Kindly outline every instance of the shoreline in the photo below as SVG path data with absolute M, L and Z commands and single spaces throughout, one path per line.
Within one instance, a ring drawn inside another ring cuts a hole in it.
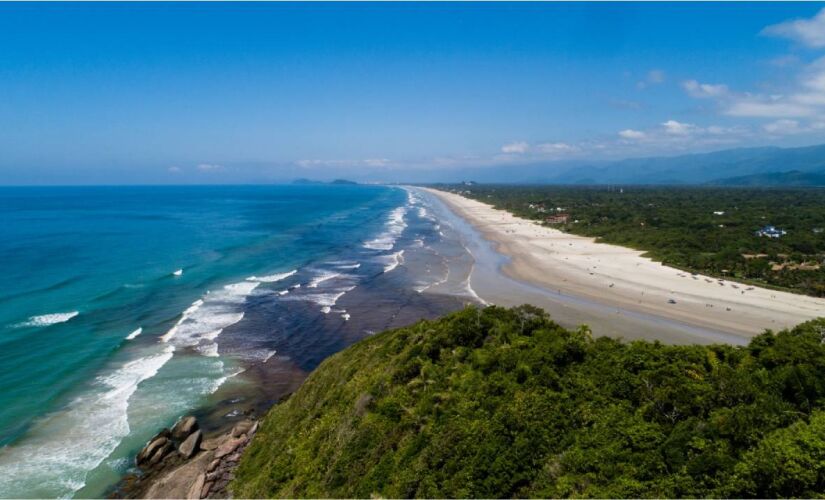
M 596 242 L 594 238 L 573 235 L 520 218 L 486 204 L 451 193 L 422 187 L 423 191 L 431 194 L 474 229 L 503 257 L 496 265 L 499 274 L 524 284 L 541 289 L 544 293 L 587 302 L 606 309 L 615 308 L 617 314 L 645 316 L 650 321 L 676 322 L 698 330 L 681 338 L 670 338 L 655 331 L 642 332 L 632 337 L 683 343 L 692 335 L 703 342 L 716 331 L 724 342 L 741 344 L 767 329 L 779 330 L 825 314 L 825 299 L 778 291 L 700 275 L 667 266 L 642 256 L 645 252 L 614 245 Z M 500 297 L 497 301 L 494 281 L 487 278 L 487 286 L 477 288 L 479 295 L 488 302 L 508 305 L 509 297 Z M 608 317 L 596 318 L 597 332 L 623 336 L 620 328 L 611 324 Z M 584 323 L 591 324 L 591 318 L 578 314 L 586 319 Z
M 256 300 L 244 306 L 245 322 L 230 326 L 221 336 L 221 352 L 234 352 L 256 338 L 266 339 L 275 353 L 264 361 L 247 366 L 233 385 L 218 389 L 210 403 L 189 411 L 189 415 L 196 418 L 203 433 L 203 444 L 193 456 L 184 460 L 172 451 L 153 464 L 133 467 L 105 495 L 133 498 L 160 497 L 224 497 L 227 493 L 219 478 L 230 479 L 241 449 L 232 452 L 226 466 L 213 465 L 213 451 L 234 437 L 231 429 L 240 422 L 260 419 L 300 387 L 315 365 L 330 355 L 375 332 L 405 326 L 425 318 L 434 318 L 461 308 L 469 298 L 455 292 L 469 271 L 463 273 L 462 264 L 472 260 L 455 257 L 463 248 L 431 227 L 438 223 L 428 215 L 418 199 L 409 196 L 404 203 L 391 211 L 380 233 L 359 245 L 359 258 L 347 254 L 340 260 L 325 259 L 315 266 L 304 266 L 273 288 L 275 300 Z M 338 294 L 331 306 L 326 297 Z M 197 349 L 188 349 L 189 355 L 198 356 Z M 282 295 L 277 289 L 285 287 L 290 292 Z M 289 334 L 301 328 L 301 336 Z M 202 489 L 211 481 L 216 487 Z M 194 485 L 199 482 L 203 488 L 198 492 Z M 422 288 L 421 278 L 427 282 L 426 290 Z M 141 446 L 149 446 L 157 435 Z

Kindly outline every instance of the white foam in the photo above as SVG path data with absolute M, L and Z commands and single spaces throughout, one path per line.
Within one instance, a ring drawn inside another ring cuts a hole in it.
M 348 320 L 352 317 L 351 316 L 350 314 L 345 312 L 340 316 L 346 321 L 350 321 Z
M 132 340 L 138 336 L 143 332 L 142 327 L 139 327 L 128 335 L 125 340 Z
M 325 309 L 335 305 L 339 299 L 349 291 L 355 288 L 354 286 L 345 289 L 329 293 L 306 294 L 303 298 L 319 305 L 324 306 Z M 328 313 L 329 309 L 325 312 Z
M 337 267 L 341 269 L 357 269 L 361 267 L 361 263 L 356 263 L 354 264 L 339 265 L 335 267 Z
M 183 274 L 183 270 L 182 269 L 179 269 L 171 273 L 175 276 L 181 276 Z
M 402 250 L 392 254 L 381 257 L 381 261 L 385 261 L 383 272 L 388 273 L 396 268 L 403 262 L 403 258 L 404 250 Z
M 33 316 L 26 321 L 17 325 L 19 327 L 43 327 L 66 322 L 77 316 L 80 313 L 77 311 L 70 311 L 72 312 L 60 313 L 55 313 Z
M 276 292 L 279 296 L 283 296 L 288 294 L 289 293 L 289 289 L 285 289 L 287 290 L 283 290 Z
M 263 360 L 263 364 L 264 363 L 268 362 L 271 357 L 275 355 L 277 351 L 276 350 L 272 350 L 267 353 Z
M 331 307 L 329 306 L 324 306 L 323 308 L 322 306 L 321 312 L 325 314 L 329 314 L 331 311 Z
M 310 283 L 306 286 L 309 288 L 317 288 L 319 284 L 330 280 L 338 277 L 343 274 L 331 271 L 323 271 L 318 275 L 311 279 Z
M 244 298 L 252 292 L 256 288 L 257 288 L 260 282 L 240 282 L 224 286 L 224 290 L 230 294 L 235 296 L 244 297 Z
M 64 410 L 44 417 L 35 423 L 27 438 L 18 444 L 6 446 L 0 455 L 0 494 L 4 497 L 68 497 L 84 486 L 87 473 L 102 463 L 130 431 L 127 412 L 130 398 L 142 382 L 154 376 L 173 355 L 174 347 L 170 345 L 159 351 L 125 363 L 111 373 L 96 378 L 91 391 L 70 402 Z
M 241 321 L 245 315 L 242 309 L 245 300 L 261 282 L 254 282 L 246 281 L 228 285 L 214 292 L 208 292 L 203 298 L 196 301 L 184 311 L 176 324 L 165 334 L 161 338 L 161 342 L 170 342 L 177 346 L 184 347 L 195 347 L 198 352 L 206 356 L 217 356 L 217 345 L 215 341 L 224 329 Z
M 209 357 L 219 357 L 218 348 L 218 344 L 213 342 L 213 343 L 201 345 L 196 348 L 197 351 L 203 355 Z
M 469 295 L 481 304 L 485 306 L 489 305 L 489 303 L 482 299 L 471 286 L 471 282 L 472 268 L 470 274 L 467 278 L 465 282 L 465 288 L 468 295 Z
M 289 277 L 297 273 L 297 270 L 293 270 L 288 272 L 284 273 L 270 275 L 261 277 L 253 276 L 246 278 L 247 281 L 258 282 L 270 283 L 280 281 Z
M 419 217 L 424 218 L 422 219 L 434 220 L 432 216 L 429 215 L 429 213 L 425 207 L 418 207 L 418 213 Z
M 402 206 L 391 211 L 387 219 L 386 230 L 377 237 L 364 243 L 363 247 L 374 250 L 391 250 L 394 246 L 397 239 L 401 234 L 407 225 L 404 219 L 407 212 L 407 206 Z

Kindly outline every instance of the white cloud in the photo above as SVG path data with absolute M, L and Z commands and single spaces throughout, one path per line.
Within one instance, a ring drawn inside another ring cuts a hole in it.
M 776 120 L 795 120 L 810 118 L 822 121 L 825 117 L 825 56 L 818 59 L 802 68 L 796 79 L 796 83 L 787 87 L 786 91 L 780 94 L 754 93 L 733 93 L 724 85 L 702 84 L 695 80 L 683 82 L 684 89 L 693 97 L 712 98 L 720 101 L 724 115 L 747 118 L 762 118 Z M 761 33 L 791 39 L 813 48 L 825 48 L 825 9 L 821 9 L 813 18 L 791 20 L 766 27 Z M 770 61 L 772 65 L 784 68 L 795 69 L 801 61 L 794 55 L 786 55 Z M 774 124 L 768 124 L 763 130 L 771 129 Z M 814 130 L 804 126 L 800 129 Z
M 695 80 L 687 80 L 682 83 L 682 86 L 691 97 L 698 98 L 717 98 L 722 97 L 728 94 L 729 90 L 727 86 L 723 84 L 713 84 L 701 83 Z
M 182 169 L 179 167 L 175 166 L 171 166 L 166 170 L 171 173 L 178 173 L 182 172 Z
M 387 166 L 391 163 L 389 159 L 383 158 L 373 158 L 364 160 L 364 165 L 372 167 L 383 167 Z
M 557 142 L 553 143 L 547 143 L 539 144 L 536 148 L 539 152 L 543 153 L 552 154 L 561 154 L 574 153 L 579 151 L 581 149 L 577 146 L 572 145 L 562 142 Z
M 522 141 L 517 142 L 513 142 L 505 145 L 501 147 L 501 152 L 507 154 L 522 154 L 526 153 L 529 149 L 529 143 Z
M 387 167 L 395 165 L 392 160 L 384 158 L 371 158 L 367 159 L 304 159 L 296 161 L 295 164 L 301 167 L 307 168 L 316 167 L 338 167 L 342 168 L 351 167 Z
M 797 88 L 787 94 L 767 95 L 742 95 L 731 100 L 725 112 L 732 116 L 763 118 L 785 118 L 790 119 L 812 117 L 825 117 L 825 56 L 807 66 L 798 79 Z
M 767 118 L 796 117 L 805 117 L 810 116 L 815 112 L 811 107 L 789 102 L 759 98 L 757 97 L 738 100 L 732 103 L 725 113 L 731 116 Z
M 787 119 L 781 119 L 770 123 L 763 125 L 763 130 L 772 135 L 784 135 L 801 133 L 805 130 L 800 127 L 799 121 Z
M 821 9 L 817 15 L 810 19 L 796 19 L 769 26 L 762 30 L 762 34 L 790 39 L 812 48 L 820 48 L 825 47 L 825 9 Z
M 671 119 L 661 124 L 664 129 L 665 133 L 676 136 L 682 136 L 689 135 L 698 129 L 694 124 L 682 123 Z
M 630 129 L 626 129 L 619 132 L 618 131 L 618 135 L 624 139 L 633 140 L 641 140 L 646 138 L 646 133 L 641 131 Z
M 216 171 L 221 170 L 225 167 L 221 166 L 223 165 L 204 163 L 200 163 L 202 164 L 198 164 L 196 168 L 200 171 L 206 172 L 209 171 Z

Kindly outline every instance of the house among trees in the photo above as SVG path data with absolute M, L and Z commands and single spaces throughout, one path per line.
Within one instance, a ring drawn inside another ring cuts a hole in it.
M 545 218 L 545 222 L 548 224 L 566 224 L 569 219 L 569 214 L 565 213 L 558 213 L 560 214 L 551 215 Z
M 767 225 L 755 232 L 755 235 L 761 237 L 775 238 L 779 238 L 784 235 L 787 234 L 785 230 L 779 229 L 772 225 Z

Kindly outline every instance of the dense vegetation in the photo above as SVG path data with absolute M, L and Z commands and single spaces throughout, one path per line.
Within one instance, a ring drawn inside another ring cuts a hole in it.
M 568 222 L 554 226 L 579 235 L 598 237 L 602 241 L 647 251 L 650 257 L 670 265 L 719 277 L 727 277 L 822 297 L 825 293 L 825 189 L 770 189 L 706 187 L 702 188 L 529 186 L 473 185 L 447 188 L 529 219 L 543 220 L 558 213 L 569 214 Z M 756 236 L 754 232 L 767 225 L 774 225 L 788 233 L 776 239 Z
M 728 497 L 825 496 L 825 318 L 786 331 L 761 334 L 746 347 L 717 346 L 671 346 L 641 341 L 626 343 L 608 338 L 593 339 L 586 327 L 572 332 L 555 324 L 539 309 L 527 307 L 468 309 L 442 318 L 379 334 L 327 359 L 292 397 L 272 409 L 242 460 L 232 487 L 235 497 L 569 497 Z

